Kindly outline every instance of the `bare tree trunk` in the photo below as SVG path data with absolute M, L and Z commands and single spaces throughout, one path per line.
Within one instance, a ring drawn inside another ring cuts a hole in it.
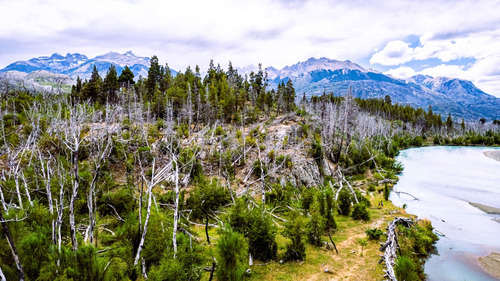
M 24 270 L 18 254 L 17 249 L 15 245 L 9 230 L 6 222 L 5 221 L 1 209 L 0 211 L 0 221 L 2 225 L 3 231 L 8 243 L 15 261 L 19 274 L 20 280 L 23 281 L 25 280 Z
M 177 249 L 177 231 L 178 227 L 179 209 L 179 174 L 178 163 L 176 160 L 172 162 L 175 166 L 175 196 L 174 217 L 173 236 L 173 240 L 174 258 L 176 257 Z
M 152 189 L 154 185 L 153 183 L 154 177 L 154 170 L 155 162 L 153 159 L 153 169 L 151 183 L 148 183 L 147 186 L 148 188 L 146 192 L 148 197 L 148 201 L 147 205 L 146 216 L 140 242 L 138 248 L 134 262 L 134 267 L 138 264 L 140 256 L 140 254 L 144 246 L 145 237 L 147 233 L 147 227 L 149 222 L 151 210 L 152 200 Z M 144 177 L 144 173 L 142 173 L 143 178 Z
M 211 244 L 208 231 L 209 217 L 208 212 L 206 215 L 206 220 L 205 229 L 207 241 L 208 244 Z
M 71 239 L 74 251 L 77 251 L 78 247 L 78 243 L 76 237 L 76 230 L 75 221 L 74 206 L 77 196 L 79 186 L 78 171 L 78 151 L 73 152 L 73 188 L 72 193 L 70 199 L 69 214 Z
M 7 281 L 7 280 L 4 274 L 3 273 L 2 269 L 1 271 L 1 266 L 0 269 L 0 281 Z

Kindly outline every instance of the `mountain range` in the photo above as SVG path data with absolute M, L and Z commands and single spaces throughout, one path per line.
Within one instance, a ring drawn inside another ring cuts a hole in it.
M 454 117 L 475 120 L 480 118 L 495 119 L 500 119 L 500 99 L 481 91 L 470 81 L 453 78 L 418 75 L 405 79 L 398 79 L 371 69 L 366 69 L 348 60 L 341 61 L 325 58 L 311 58 L 306 61 L 279 69 L 271 67 L 266 68 L 270 88 L 277 88 L 279 83 L 291 79 L 295 87 L 298 99 L 302 98 L 303 92 L 308 99 L 313 95 L 319 95 L 332 92 L 336 95 L 344 95 L 350 87 L 355 97 L 366 98 L 383 98 L 389 94 L 393 103 L 405 104 L 426 109 L 431 105 L 434 112 L 441 113 L 444 118 L 450 113 Z M 28 85 L 34 89 L 37 83 L 46 89 L 46 85 L 53 85 L 63 80 L 68 84 L 78 76 L 83 79 L 90 78 L 94 64 L 103 78 L 112 63 L 116 67 L 119 75 L 126 65 L 131 69 L 137 80 L 139 76 L 146 77 L 150 62 L 149 58 L 137 56 L 130 51 L 123 54 L 112 52 L 89 59 L 86 55 L 75 53 L 64 56 L 57 54 L 31 59 L 27 61 L 17 61 L 0 70 L 0 79 L 14 79 L 19 84 L 22 79 L 29 80 Z
M 368 70 L 348 60 L 344 61 L 339 61 L 326 58 L 311 58 L 306 61 L 295 64 L 291 66 L 287 66 L 280 70 L 272 67 L 267 68 L 269 83 L 271 88 L 277 88 L 278 83 L 292 79 L 298 98 L 302 98 L 303 92 L 308 99 L 313 95 L 319 95 L 332 92 L 336 95 L 345 95 L 350 87 L 355 97 L 368 98 L 383 98 L 389 94 L 393 103 L 406 104 L 427 109 L 430 104 L 435 112 L 440 113 L 445 117 L 450 113 L 453 117 L 477 120 L 481 118 L 496 119 L 500 118 L 500 99 L 486 93 L 479 89 L 470 81 L 454 78 L 417 75 L 404 80 L 395 78 L 373 70 Z
M 31 59 L 27 61 L 18 61 L 11 64 L 4 68 L 0 72 L 15 71 L 30 73 L 34 71 L 44 70 L 58 74 L 62 74 L 74 79 L 78 77 L 85 79 L 90 78 L 94 64 L 101 76 L 104 77 L 112 63 L 115 66 L 119 75 L 127 65 L 138 79 L 138 76 L 147 77 L 150 61 L 149 57 L 138 57 L 130 51 L 123 54 L 112 52 L 90 59 L 85 55 L 77 53 L 71 54 L 69 53 L 65 56 L 56 53 L 50 56 L 44 56 Z

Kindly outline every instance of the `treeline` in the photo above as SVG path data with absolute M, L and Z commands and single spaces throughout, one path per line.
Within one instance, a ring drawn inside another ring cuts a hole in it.
M 157 118 L 163 118 L 170 114 L 175 118 L 190 124 L 208 124 L 217 120 L 227 122 L 254 122 L 262 113 L 269 117 L 271 113 L 281 114 L 293 111 L 295 107 L 295 91 L 292 81 L 282 82 L 276 90 L 267 90 L 267 75 L 260 65 L 257 71 L 244 76 L 240 75 L 230 62 L 226 72 L 219 65 L 215 66 L 212 60 L 205 76 L 201 78 L 200 69 L 197 65 L 193 71 L 189 66 L 184 72 L 178 72 L 174 77 L 168 65 L 159 65 L 157 56 L 153 56 L 150 61 L 150 66 L 147 78 L 139 77 L 137 82 L 134 81 L 134 75 L 127 66 L 119 76 L 117 76 L 116 68 L 112 65 L 103 80 L 95 67 L 95 65 L 90 79 L 82 82 L 79 77 L 69 96 L 75 101 L 88 101 L 102 104 L 111 103 L 116 104 L 121 102 L 125 99 L 137 100 L 149 107 L 153 115 Z M 125 89 L 126 96 L 120 89 Z M 246 106 L 247 102 L 251 106 Z

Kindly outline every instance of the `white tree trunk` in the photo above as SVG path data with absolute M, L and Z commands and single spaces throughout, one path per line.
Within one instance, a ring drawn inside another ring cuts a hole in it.
M 143 230 L 135 259 L 134 260 L 134 265 L 135 267 L 138 263 L 140 258 L 140 254 L 144 245 L 145 237 L 147 233 L 147 228 L 150 216 L 152 201 L 152 187 L 153 187 L 150 183 L 148 186 L 147 192 L 148 200 L 146 218 L 144 224 Z
M 176 258 L 177 248 L 177 241 L 176 243 L 177 235 L 178 224 L 179 210 L 179 175 L 178 162 L 176 161 L 174 162 L 173 162 L 175 166 L 175 202 L 174 217 L 173 236 L 173 240 L 174 258 Z

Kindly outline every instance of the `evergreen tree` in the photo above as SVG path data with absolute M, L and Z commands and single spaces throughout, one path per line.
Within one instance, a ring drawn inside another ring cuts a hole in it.
M 106 100 L 110 102 L 116 102 L 117 97 L 117 93 L 119 90 L 119 83 L 117 75 L 116 67 L 112 64 L 109 68 L 108 72 L 104 80 L 103 86 L 103 90 Z
M 150 98 L 152 98 L 158 88 L 158 84 L 162 76 L 161 69 L 158 60 L 158 58 L 155 54 L 150 60 L 150 67 L 148 71 L 148 77 L 146 82 L 146 86 L 147 94 Z
M 285 100 L 286 108 L 286 112 L 289 112 L 294 110 L 295 106 L 295 100 L 296 96 L 295 91 L 292 80 L 290 78 L 286 83 L 284 96 Z
M 102 88 L 102 80 L 99 74 L 96 66 L 94 64 L 91 76 L 91 77 L 87 83 L 83 86 L 82 95 L 84 100 L 90 99 L 93 102 L 98 102 L 102 103 L 103 101 Z
M 350 214 L 351 204 L 351 197 L 349 193 L 346 189 L 342 189 L 339 194 L 338 201 L 339 210 L 339 214 L 346 216 L 347 216 Z
M 447 128 L 449 130 L 451 130 L 453 127 L 453 120 L 451 116 L 451 114 L 449 114 L 446 122 Z
M 128 66 L 125 66 L 124 70 L 123 70 L 118 79 L 119 83 L 120 83 L 121 87 L 124 87 L 128 89 L 131 85 L 135 84 L 134 78 L 134 74 L 133 73 Z

